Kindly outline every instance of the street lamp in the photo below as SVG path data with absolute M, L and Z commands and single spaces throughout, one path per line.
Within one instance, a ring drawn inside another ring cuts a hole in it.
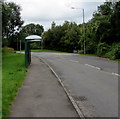
M 82 9 L 83 13 L 83 26 L 84 38 L 84 54 L 86 54 L 86 47 L 85 44 L 86 46 L 85 41 L 85 17 L 84 12 L 84 8 L 79 8 L 71 7 L 71 9 Z

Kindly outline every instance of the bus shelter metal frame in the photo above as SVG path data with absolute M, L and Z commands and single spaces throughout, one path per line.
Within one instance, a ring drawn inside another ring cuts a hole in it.
M 41 41 L 42 43 L 42 38 L 36 35 L 32 35 L 25 38 L 25 66 L 26 68 L 30 65 L 31 61 L 31 52 L 30 43 L 33 42 L 40 42 Z

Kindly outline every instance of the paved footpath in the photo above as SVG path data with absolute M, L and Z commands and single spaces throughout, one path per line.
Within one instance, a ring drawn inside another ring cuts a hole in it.
M 12 106 L 11 108 L 11 112 L 9 117 L 78 117 L 78 115 L 75 110 L 72 104 L 68 98 L 65 92 L 60 84 L 58 80 L 52 73 L 48 66 L 42 61 L 39 59 L 35 57 L 32 57 L 32 62 L 29 68 L 29 70 L 27 74 L 26 79 L 23 84 L 23 85 L 18 94 L 15 101 Z

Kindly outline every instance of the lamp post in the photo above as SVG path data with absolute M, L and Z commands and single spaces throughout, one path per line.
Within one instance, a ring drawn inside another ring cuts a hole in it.
M 85 17 L 84 12 L 84 8 L 80 8 L 70 7 L 73 9 L 82 9 L 83 15 L 83 27 L 84 39 L 84 54 L 86 54 L 86 50 L 85 37 Z

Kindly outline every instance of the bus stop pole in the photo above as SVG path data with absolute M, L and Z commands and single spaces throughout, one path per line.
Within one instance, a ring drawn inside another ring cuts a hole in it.
M 25 41 L 25 66 L 27 69 L 28 65 L 28 53 L 27 48 L 28 50 L 27 46 L 28 44 L 26 39 Z

